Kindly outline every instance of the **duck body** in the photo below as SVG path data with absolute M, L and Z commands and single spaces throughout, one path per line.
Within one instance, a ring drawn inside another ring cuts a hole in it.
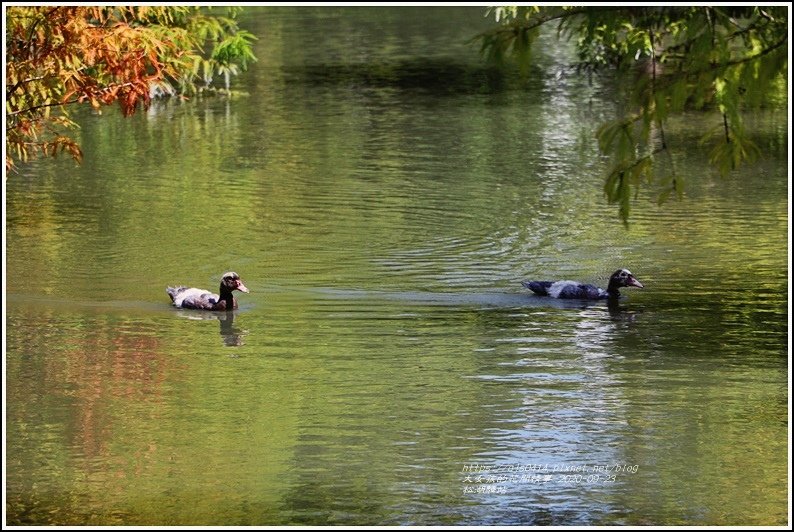
M 564 280 L 562 281 L 526 281 L 521 284 L 533 291 L 536 295 L 546 296 L 563 299 L 586 299 L 591 300 L 608 299 L 609 295 L 607 291 L 590 284 L 582 284 L 575 281 Z
M 611 275 L 609 284 L 606 290 L 590 284 L 585 284 L 575 281 L 566 280 L 558 281 L 523 281 L 522 285 L 531 290 L 538 295 L 561 299 L 576 299 L 589 300 L 616 299 L 620 297 L 619 288 L 624 287 L 630 287 L 645 288 L 627 269 L 619 269 Z
M 219 289 L 220 295 L 203 289 L 182 286 L 172 287 L 167 287 L 166 291 L 170 297 L 174 306 L 180 308 L 215 311 L 232 310 L 238 308 L 237 300 L 233 296 L 233 291 L 237 290 L 248 293 L 249 291 L 235 272 L 226 272 L 222 277 Z

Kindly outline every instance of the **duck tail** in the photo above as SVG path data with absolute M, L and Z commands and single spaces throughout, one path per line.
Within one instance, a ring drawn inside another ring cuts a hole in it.
M 170 297 L 173 303 L 177 294 L 183 290 L 184 290 L 184 287 L 173 287 L 167 286 L 166 291 Z
M 548 290 L 553 283 L 554 282 L 548 281 L 522 281 L 522 285 L 532 291 L 537 295 L 546 296 L 548 295 Z

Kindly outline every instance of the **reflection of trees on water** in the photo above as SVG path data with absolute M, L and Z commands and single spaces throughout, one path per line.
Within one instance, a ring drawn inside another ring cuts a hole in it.
M 16 464 L 41 464 L 57 458 L 65 460 L 55 449 L 69 449 L 90 465 L 90 474 L 114 479 L 122 474 L 123 466 L 111 459 L 116 448 L 110 443 L 118 433 L 117 414 L 110 405 L 128 403 L 156 411 L 162 403 L 169 378 L 180 371 L 147 320 L 106 315 L 60 313 L 52 308 L 33 314 L 17 313 L 9 323 L 12 333 L 9 337 L 9 367 L 7 393 L 9 404 L 17 405 L 8 411 L 8 423 L 10 427 L 9 452 Z M 29 508 L 31 494 L 37 493 L 36 483 L 44 483 L 49 470 L 23 467 L 11 472 L 9 508 Z M 138 440 L 141 460 L 153 452 L 148 440 Z M 30 390 L 31 382 L 37 383 L 38 389 Z M 58 518 L 69 520 L 62 512 Z M 52 324 L 42 328 L 41 323 Z

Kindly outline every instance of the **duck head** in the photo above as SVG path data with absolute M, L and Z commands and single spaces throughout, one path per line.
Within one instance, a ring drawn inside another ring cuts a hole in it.
M 631 287 L 644 288 L 643 284 L 635 278 L 629 270 L 623 268 L 614 272 L 610 278 L 608 289 L 609 292 L 617 292 L 618 289 L 622 287 Z
M 247 293 L 250 291 L 243 283 L 240 278 L 238 274 L 234 272 L 228 272 L 223 274 L 220 285 L 221 292 L 225 292 L 230 293 L 235 290 L 238 290 Z

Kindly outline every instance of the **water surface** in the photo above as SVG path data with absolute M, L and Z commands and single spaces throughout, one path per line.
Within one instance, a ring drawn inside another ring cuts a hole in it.
M 657 207 L 652 188 L 639 195 L 628 230 L 600 194 L 606 162 L 596 151 L 594 129 L 615 112 L 611 89 L 566 73 L 569 49 L 541 46 L 529 81 L 493 72 L 465 41 L 488 25 L 481 8 L 249 8 L 243 23 L 257 35 L 257 63 L 237 81 L 241 95 L 161 103 L 127 120 L 112 112 L 78 115 L 85 161 L 47 160 L 24 166 L 6 182 L 6 279 L 7 518 L 10 525 L 779 525 L 787 523 L 787 291 L 787 127 L 785 110 L 768 110 L 748 121 L 766 150 L 766 158 L 723 179 L 715 175 L 697 141 L 706 117 L 694 114 L 672 124 L 669 133 L 677 170 L 687 183 L 686 198 Z M 647 288 L 629 290 L 617 305 L 554 302 L 528 294 L 520 280 L 569 278 L 604 285 L 617 267 L 629 267 Z M 214 289 L 224 271 L 236 270 L 250 289 L 234 313 L 207 314 L 171 309 L 164 287 L 178 283 Z

